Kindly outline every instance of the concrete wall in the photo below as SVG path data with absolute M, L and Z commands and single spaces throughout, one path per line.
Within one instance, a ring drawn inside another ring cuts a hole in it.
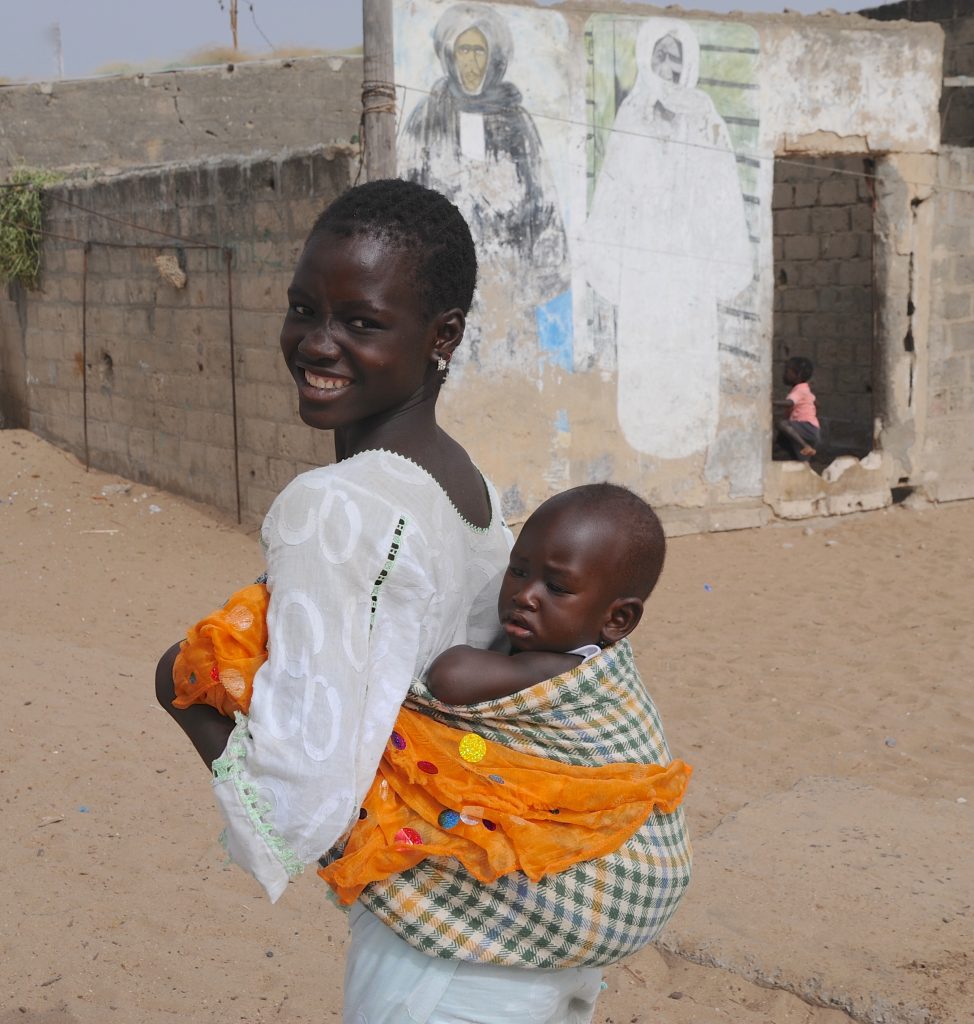
M 335 56 L 244 63 L 158 73 L 20 85 L 0 85 L 0 181 L 6 167 L 18 164 L 101 174 L 120 169 L 259 152 L 276 153 L 288 148 L 302 149 L 313 143 L 350 142 L 359 130 L 362 58 Z
M 874 169 L 873 161 L 859 157 L 830 157 L 815 161 L 775 163 L 774 208 L 775 283 L 773 377 L 777 397 L 785 397 L 787 388 L 780 383 L 785 362 L 789 356 L 806 356 L 815 366 L 812 386 L 823 431 L 822 455 L 829 460 L 839 454 L 868 455 L 873 443 L 874 391 L 873 227 L 872 181 L 863 174 Z
M 938 500 L 974 497 L 974 313 L 974 194 L 969 187 L 974 178 L 974 149 L 948 149 L 942 154 L 937 167 L 937 183 L 943 187 L 932 196 L 936 222 L 932 250 L 929 368 L 929 397 L 922 464 L 925 489 Z
M 309 227 L 322 208 L 349 185 L 359 158 L 351 147 L 328 147 L 290 157 L 172 167 L 55 189 L 51 192 L 46 227 L 59 237 L 44 240 L 42 290 L 26 295 L 14 289 L 0 304 L 0 352 L 4 353 L 3 369 L 19 375 L 3 395 L 5 424 L 24 426 L 102 467 L 234 511 L 239 468 L 241 511 L 248 519 L 262 515 L 276 492 L 298 472 L 334 459 L 331 435 L 308 430 L 298 422 L 293 384 L 279 355 L 278 340 L 292 269 Z M 237 454 L 236 466 L 230 350 L 230 308 L 235 352 Z M 64 237 L 91 240 L 90 250 L 68 241 Z M 152 231 L 207 243 L 206 248 Z

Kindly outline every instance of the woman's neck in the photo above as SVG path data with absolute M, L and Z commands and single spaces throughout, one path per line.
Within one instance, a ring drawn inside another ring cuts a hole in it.
M 442 441 L 443 433 L 437 425 L 433 404 L 423 403 L 374 422 L 364 421 L 348 427 L 340 428 L 335 432 L 336 455 L 339 461 L 367 450 L 383 449 L 409 458 L 425 468 L 428 459 Z
M 425 470 L 440 486 L 463 517 L 475 526 L 483 528 L 491 523 L 491 508 L 483 480 L 463 448 L 436 424 L 433 403 L 423 403 L 386 418 L 376 424 L 361 423 L 337 430 L 335 438 L 336 455 L 339 461 L 369 450 L 382 449 L 407 458 Z

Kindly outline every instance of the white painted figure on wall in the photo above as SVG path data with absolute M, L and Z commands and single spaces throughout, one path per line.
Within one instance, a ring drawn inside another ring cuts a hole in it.
M 636 40 L 637 75 L 633 87 L 616 114 L 583 232 L 582 273 L 595 291 L 617 307 L 618 416 L 625 438 L 635 450 L 663 458 L 681 458 L 703 450 L 716 436 L 719 403 L 718 300 L 729 301 L 751 282 L 753 259 L 735 156 L 725 124 L 709 96 L 697 88 L 700 54 L 698 39 L 687 22 L 652 18 L 643 21 Z
M 516 296 L 534 307 L 564 293 L 569 287 L 566 235 L 555 191 L 545 163 L 540 137 L 530 115 L 523 109 L 521 91 L 505 78 L 514 45 L 508 23 L 497 11 L 483 4 L 461 3 L 448 7 L 437 21 L 433 34 L 434 51 L 445 73 L 410 113 L 399 141 L 398 158 L 401 175 L 443 192 L 458 205 L 471 227 L 481 259 L 507 265 Z

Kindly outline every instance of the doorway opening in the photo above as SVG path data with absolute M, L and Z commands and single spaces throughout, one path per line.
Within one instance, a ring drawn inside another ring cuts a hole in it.
M 815 396 L 822 437 L 811 465 L 819 470 L 840 455 L 866 456 L 873 448 L 875 371 L 874 358 L 873 211 L 873 160 L 864 154 L 776 159 L 773 200 L 774 261 L 775 280 L 772 399 L 785 399 L 788 389 L 782 380 L 786 360 L 803 355 L 815 366 L 810 385 Z M 792 452 L 775 442 L 772 458 L 792 459 Z

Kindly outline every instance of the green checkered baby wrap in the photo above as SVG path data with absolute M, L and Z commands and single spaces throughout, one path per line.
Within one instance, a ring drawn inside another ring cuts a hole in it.
M 456 860 L 431 857 L 412 869 L 367 887 L 360 898 L 363 904 L 409 944 L 432 956 L 521 967 L 552 968 L 607 965 L 650 943 L 673 914 L 690 880 L 691 848 L 681 807 L 671 814 L 653 813 L 639 831 L 614 854 L 579 864 L 534 883 L 518 872 L 485 885 L 468 875 Z M 630 762 L 667 764 L 671 759 L 656 708 L 641 682 L 628 641 L 621 641 L 572 671 L 505 698 L 464 707 L 440 704 L 418 681 L 412 688 L 405 704 L 455 728 L 476 732 L 488 740 L 555 761 L 578 765 Z

